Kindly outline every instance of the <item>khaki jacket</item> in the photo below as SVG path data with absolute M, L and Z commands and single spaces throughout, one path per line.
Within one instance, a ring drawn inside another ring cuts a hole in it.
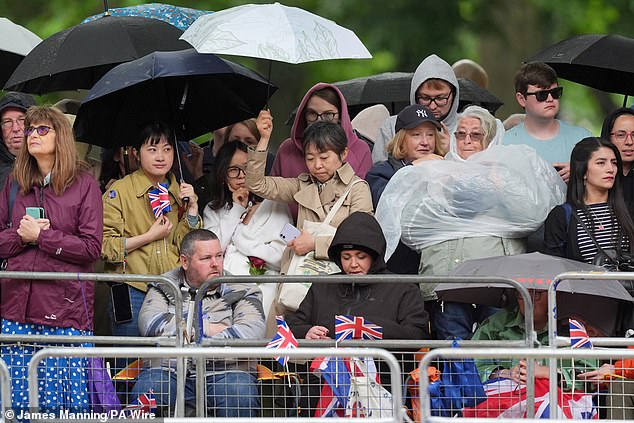
M 125 255 L 125 239 L 145 233 L 155 221 L 147 193 L 153 186 L 141 169 L 140 169 L 120 180 L 115 181 L 109 190 L 103 195 L 104 215 L 103 243 L 101 256 L 105 263 L 104 271 L 108 273 L 122 273 L 160 275 L 179 266 L 179 247 L 183 237 L 190 231 L 203 226 L 200 217 L 194 229 L 189 227 L 186 210 L 178 221 L 179 207 L 185 207 L 179 196 L 179 185 L 174 175 L 170 174 L 169 189 L 171 210 L 167 215 L 173 226 L 172 232 L 164 239 L 149 243 Z M 146 283 L 129 283 L 132 287 L 146 291 Z M 124 258 L 126 258 L 126 264 L 124 270 Z
M 249 149 L 246 177 L 246 185 L 250 192 L 270 200 L 288 203 L 297 202 L 298 209 L 297 227 L 301 229 L 305 221 L 322 222 L 338 198 L 347 190 L 351 183 L 361 178 L 356 176 L 352 167 L 347 162 L 338 169 L 332 179 L 323 184 L 318 183 L 311 175 L 304 173 L 295 178 L 289 178 L 265 176 L 266 152 Z M 336 227 L 353 212 L 358 211 L 374 214 L 368 183 L 364 182 L 356 183 L 331 222 L 332 226 Z M 317 236 L 315 240 L 315 256 L 319 259 L 328 259 L 327 251 L 333 236 Z M 282 260 L 282 271 L 287 267 L 286 259 L 290 256 L 286 253 Z

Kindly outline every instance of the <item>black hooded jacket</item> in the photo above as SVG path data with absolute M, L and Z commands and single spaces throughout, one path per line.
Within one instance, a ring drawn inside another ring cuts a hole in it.
M 6 146 L 2 140 L 2 138 L 0 135 L 0 190 L 3 188 L 5 183 L 8 176 L 12 170 L 15 161 L 15 157 L 9 152 Z
M 323 326 L 329 329 L 329 337 L 335 338 L 334 323 L 335 315 L 363 316 L 367 321 L 383 327 L 383 339 L 421 339 L 428 338 L 428 314 L 424 309 L 424 302 L 417 284 L 385 283 L 368 284 L 361 281 L 342 284 L 313 284 L 295 314 L 288 317 L 287 321 L 295 336 L 304 339 L 309 329 L 316 325 Z M 368 274 L 388 273 L 384 259 L 386 242 L 380 226 L 373 216 L 362 212 L 355 212 L 343 221 L 339 226 L 328 251 L 329 257 L 341 267 L 340 254 L 345 245 L 361 246 L 364 250 L 372 252 L 375 258 Z M 351 276 L 362 280 L 363 276 Z

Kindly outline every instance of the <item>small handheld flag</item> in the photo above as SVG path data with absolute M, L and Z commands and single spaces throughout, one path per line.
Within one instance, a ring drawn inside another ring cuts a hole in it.
M 167 184 L 159 184 L 158 187 L 153 189 L 148 192 L 148 195 L 155 219 L 159 217 L 166 213 L 171 211 L 169 195 Z
M 577 320 L 573 319 L 569 319 L 570 336 L 571 348 L 593 348 L 593 346 L 585 327 L 582 323 Z
M 360 339 L 373 340 L 382 339 L 382 327 L 365 320 L 362 316 L 335 315 L 335 332 L 336 342 L 348 339 Z
M 265 348 L 272 348 L 276 349 L 283 348 L 298 348 L 298 342 L 290 329 L 285 321 L 283 316 L 276 316 L 277 326 L 277 332 L 270 342 L 268 344 Z M 285 356 L 286 357 L 274 357 L 282 366 L 286 366 L 289 357 Z

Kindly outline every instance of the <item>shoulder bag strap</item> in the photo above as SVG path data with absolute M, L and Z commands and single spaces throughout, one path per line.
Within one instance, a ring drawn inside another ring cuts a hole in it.
M 354 185 L 359 182 L 366 182 L 362 179 L 358 179 L 353 181 L 345 192 L 341 196 L 336 202 L 330 210 L 323 222 L 324 223 L 329 225 L 332 220 L 336 214 L 351 191 Z
M 595 238 L 593 234 L 588 228 L 583 221 L 572 207 L 570 208 L 571 213 L 579 223 L 590 238 L 593 243 L 597 249 L 598 252 L 604 252 L 604 251 L 598 243 Z

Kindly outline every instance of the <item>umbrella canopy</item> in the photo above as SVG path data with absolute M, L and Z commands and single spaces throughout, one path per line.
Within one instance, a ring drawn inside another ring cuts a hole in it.
M 301 63 L 322 60 L 352 58 L 369 58 L 373 57 L 353 32 L 333 22 L 299 8 L 286 6 L 276 3 L 257 5 L 249 4 L 231 8 L 201 17 L 185 31 L 181 38 L 191 44 L 198 52 L 205 53 L 225 54 L 252 57 L 291 63 Z
M 4 85 L 15 69 L 27 54 L 38 44 L 42 41 L 37 35 L 20 25 L 14 23 L 8 19 L 0 17 L 0 87 Z
M 559 42 L 547 48 L 526 60 L 527 63 L 534 62 L 544 62 L 554 68 L 559 77 L 607 92 L 629 95 L 634 94 L 634 39 L 612 34 L 585 34 L 575 36 Z
M 357 112 L 374 104 L 383 104 L 394 114 L 398 113 L 401 109 L 410 104 L 410 96 L 412 73 L 398 72 L 389 72 L 332 83 L 339 88 L 344 95 L 349 106 L 360 110 L 352 110 Z M 472 81 L 462 78 L 458 78 L 460 93 L 460 111 L 465 105 L 475 104 L 485 108 L 494 114 L 504 103 L 487 90 L 481 87 Z
M 103 13 L 91 16 L 83 20 L 81 24 L 93 21 L 106 15 L 117 16 L 137 16 L 154 19 L 158 19 L 166 22 L 184 31 L 198 18 L 206 14 L 213 13 L 212 11 L 202 10 L 159 3 L 148 3 L 139 5 L 120 8 L 113 8 Z
M 182 31 L 166 22 L 139 17 L 128 17 L 106 16 L 88 23 L 77 25 L 52 35 L 40 43 L 24 58 L 7 83 L 5 88 L 24 92 L 39 94 L 61 90 L 90 89 L 105 73 L 118 64 L 136 59 L 158 50 L 167 51 L 187 49 L 189 45 L 178 39 Z
M 466 261 L 452 272 L 453 275 L 470 276 L 499 276 L 513 279 L 526 285 L 528 289 L 547 290 L 554 277 L 565 272 L 583 272 L 587 271 L 604 272 L 604 268 L 568 259 L 536 253 L 486 258 Z M 572 280 L 559 283 L 557 292 L 558 316 L 565 317 L 574 314 L 580 315 L 608 334 L 612 334 L 615 329 L 620 302 L 632 303 L 632 298 L 618 280 Z M 440 300 L 488 305 L 500 307 L 515 303 L 515 296 L 510 292 L 508 287 L 492 284 L 441 284 L 436 287 L 436 292 Z
M 264 104 L 269 83 L 258 74 L 242 66 L 210 54 L 201 54 L 192 49 L 182 51 L 168 52 L 156 52 L 137 60 L 119 65 L 106 74 L 91 90 L 79 109 L 74 127 L 78 140 L 104 147 L 130 145 L 141 125 L 152 120 L 162 120 L 173 127 L 179 140 L 187 140 L 219 128 L 257 115 Z M 272 86 L 269 91 L 274 92 L 276 87 Z

